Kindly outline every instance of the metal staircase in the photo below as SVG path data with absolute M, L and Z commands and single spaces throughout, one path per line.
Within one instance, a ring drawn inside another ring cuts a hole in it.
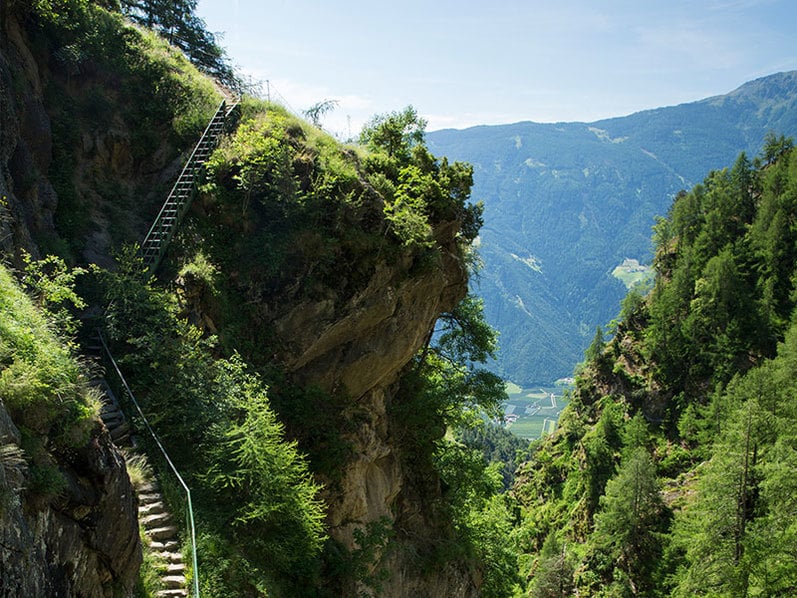
M 174 234 L 181 220 L 190 207 L 203 166 L 217 146 L 231 116 L 237 105 L 234 99 L 228 108 L 227 101 L 223 100 L 191 154 L 155 220 L 140 247 L 140 251 L 144 264 L 151 273 L 157 269 Z

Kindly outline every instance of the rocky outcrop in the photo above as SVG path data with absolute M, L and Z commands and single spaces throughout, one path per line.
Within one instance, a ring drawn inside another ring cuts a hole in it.
M 427 340 L 438 314 L 452 309 L 467 291 L 467 273 L 457 238 L 459 222 L 437 222 L 435 258 L 408 249 L 389 262 L 369 255 L 367 281 L 348 297 L 335 288 L 279 303 L 263 319 L 278 334 L 283 351 L 276 358 L 294 383 L 348 397 L 357 425 L 342 434 L 353 449 L 339 479 L 327 486 L 328 526 L 330 535 L 348 549 L 356 549 L 356 531 L 385 520 L 403 534 L 372 566 L 390 572 L 379 592 L 380 596 L 476 596 L 478 581 L 469 566 L 455 560 L 421 575 L 413 558 L 417 545 L 432 542 L 443 525 L 426 506 L 435 496 L 424 496 L 413 483 L 388 412 L 396 397 L 400 375 Z M 74 461 L 62 464 L 70 480 L 68 496 L 37 508 L 26 505 L 24 468 L 10 465 L 5 472 L 12 505 L 3 515 L 2 551 L 3 580 L 0 595 L 71 595 L 102 596 L 129 591 L 130 571 L 138 566 L 137 531 L 132 493 L 125 481 L 123 462 L 111 445 L 107 433 L 97 433 Z M 48 84 L 59 74 L 50 72 L 46 57 L 31 54 L 24 32 L 13 19 L 2 18 L 0 37 L 0 199 L 0 243 L 5 254 L 23 247 L 35 255 L 41 239 L 57 237 L 54 224 L 67 196 L 58 197 L 48 179 L 54 167 L 53 148 L 58 146 L 57 124 L 66 118 L 45 98 Z M 163 195 L 158 191 L 176 175 L 176 149 L 165 143 L 145 155 L 132 149 L 133 126 L 112 113 L 103 125 L 81 121 L 78 136 L 70 141 L 71 175 L 83 228 L 68 241 L 81 246 L 76 259 L 106 264 L 110 245 L 140 238 Z M 200 287 L 184 276 L 185 301 L 191 320 L 210 332 L 223 327 L 221 310 L 214 310 Z M 64 92 L 79 97 L 92 83 L 88 74 L 85 81 L 58 82 Z M 373 592 L 365 583 L 349 592 L 352 596 Z M 105 100 L 115 106 L 117 89 L 107 88 Z M 7 443 L 18 444 L 19 438 L 10 426 Z M 374 200 L 374 218 L 382 218 L 382 205 Z M 20 567 L 25 558 L 32 564 L 24 576 Z
M 4 14 L 0 26 L 0 133 L 0 247 L 7 255 L 15 248 L 23 248 L 35 254 L 36 250 L 30 233 L 38 226 L 48 226 L 51 230 L 53 212 L 51 188 L 35 165 L 49 160 L 50 153 L 36 155 L 36 149 L 45 149 L 50 140 L 49 122 L 41 109 L 41 85 L 38 68 L 26 45 L 20 42 L 21 33 L 17 23 Z M 22 140 L 23 128 L 34 133 L 35 148 Z M 40 196 L 45 200 L 41 206 L 37 205 Z
M 438 316 L 454 307 L 467 293 L 467 273 L 456 238 L 457 223 L 445 223 L 437 227 L 438 254 L 437 263 L 413 274 L 411 254 L 393 263 L 377 266 L 366 288 L 341 305 L 339 297 L 302 302 L 275 319 L 275 329 L 288 347 L 285 363 L 294 380 L 348 396 L 357 411 L 357 429 L 345 438 L 352 447 L 352 456 L 344 466 L 341 480 L 327 488 L 328 524 L 331 536 L 349 549 L 357 549 L 355 530 L 366 530 L 368 524 L 387 521 L 393 527 L 400 527 L 404 537 L 397 537 L 380 561 L 372 564 L 372 569 L 387 571 L 387 579 L 379 583 L 378 596 L 438 596 L 465 597 L 479 595 L 472 570 L 460 563 L 451 562 L 437 570 L 420 574 L 412 543 L 432 541 L 441 524 L 423 506 L 434 498 L 418 496 L 410 481 L 413 473 L 406 470 L 388 413 L 389 403 L 395 399 L 400 374 L 426 342 Z M 362 583 L 351 594 L 372 596 L 373 589 Z
M 133 128 L 139 123 L 128 122 L 116 111 L 97 113 L 89 106 L 99 93 L 108 106 L 124 106 L 126 99 L 120 89 L 102 84 L 101 77 L 113 75 L 88 72 L 77 77 L 68 77 L 52 64 L 52 58 L 29 39 L 28 32 L 4 2 L 0 14 L 0 250 L 9 255 L 23 248 L 37 258 L 40 252 L 55 252 L 69 246 L 76 261 L 110 266 L 112 247 L 121 243 L 141 240 L 168 187 L 180 170 L 182 159 L 169 134 L 158 135 L 145 153 L 135 144 Z M 65 204 L 63 189 L 68 189 L 69 201 Z
M 99 422 L 88 443 L 58 460 L 59 471 L 67 479 L 67 487 L 60 495 L 44 504 L 28 494 L 29 475 L 19 448 L 22 436 L 0 403 L 0 512 L 2 519 L 0 530 L 0 596 L 79 596 L 100 598 L 132 595 L 141 559 L 135 496 L 122 457 Z

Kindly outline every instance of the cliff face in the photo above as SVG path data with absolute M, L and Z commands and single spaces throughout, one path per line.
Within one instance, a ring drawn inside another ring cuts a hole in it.
M 416 557 L 419 546 L 444 536 L 444 523 L 427 507 L 439 497 L 439 486 L 417 488 L 417 473 L 408 467 L 398 440 L 407 424 L 390 417 L 390 406 L 397 398 L 399 376 L 423 346 L 439 314 L 451 310 L 467 293 L 467 273 L 457 247 L 455 222 L 438 227 L 439 260 L 422 275 L 408 275 L 412 259 L 408 256 L 392 264 L 379 264 L 364 290 L 346 299 L 336 310 L 332 299 L 301 303 L 276 318 L 276 330 L 281 338 L 290 340 L 291 351 L 282 357 L 291 375 L 300 383 L 346 394 L 356 410 L 356 429 L 344 437 L 351 445 L 350 458 L 343 464 L 340 482 L 328 486 L 327 494 L 329 535 L 351 551 L 358 548 L 355 533 L 380 522 L 386 523 L 395 535 L 387 551 L 370 567 L 387 572 L 387 579 L 381 583 L 379 596 L 474 596 L 478 594 L 472 571 L 456 561 L 421 575 Z M 362 583 L 356 591 L 367 591 Z
M 0 462 L 0 491 L 3 496 L 0 531 L 0 596 L 112 596 L 132 594 L 141 558 L 135 498 L 122 457 L 98 420 L 87 444 L 68 453 L 50 455 L 53 464 L 67 481 L 66 489 L 51 500 L 44 500 L 26 490 L 31 484 L 30 474 L 21 455 L 22 434 L 9 415 L 0 397 L 0 443 L 5 451 Z M 52 168 L 53 143 L 51 121 L 44 104 L 45 68 L 33 54 L 21 26 L 9 15 L 5 1 L 0 9 L 0 252 L 9 257 L 24 249 L 36 256 L 40 254 L 40 243 L 55 240 L 54 218 L 59 198 L 48 176 Z
M 45 176 L 51 159 L 52 144 L 50 121 L 43 107 L 42 84 L 38 65 L 22 37 L 22 32 L 17 22 L 8 16 L 5 3 L 2 12 L 0 55 L 0 197 L 3 201 L 0 207 L 0 238 L 4 252 L 9 253 L 15 248 L 24 248 L 29 251 L 37 250 L 31 235 L 53 230 L 53 216 L 57 199 L 51 185 Z
M 170 55 L 154 57 L 147 34 L 138 30 L 118 31 L 119 26 L 110 21 L 94 36 L 109 36 L 95 47 L 72 32 L 51 31 L 59 26 L 39 21 L 17 5 L 0 7 L 0 199 L 0 243 L 7 254 L 23 248 L 35 256 L 45 252 L 67 254 L 76 262 L 94 262 L 106 267 L 112 264 L 111 254 L 123 244 L 140 241 L 182 165 L 182 153 L 192 146 L 220 98 L 209 81 L 189 82 L 172 80 L 188 62 L 172 64 Z M 72 64 L 60 56 L 74 46 L 81 58 Z M 191 119 L 179 119 L 183 101 L 192 105 Z M 128 63 L 120 62 L 123 51 Z M 56 32 L 64 39 L 54 39 Z
M 0 491 L 3 497 L 2 522 L 0 529 L 0 596 L 81 596 L 101 598 L 132 594 L 141 561 L 141 549 L 138 534 L 137 501 L 121 455 L 112 443 L 109 435 L 99 422 L 87 445 L 57 463 L 59 470 L 67 480 L 66 491 L 44 505 L 25 492 L 30 480 L 22 459 L 9 458 L 8 451 L 0 464 Z M 0 438 L 6 450 L 21 444 L 21 434 L 0 402 Z

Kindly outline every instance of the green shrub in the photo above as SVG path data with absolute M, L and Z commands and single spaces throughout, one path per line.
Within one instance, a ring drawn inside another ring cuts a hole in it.
M 16 422 L 42 434 L 47 434 L 52 430 L 60 432 L 60 438 L 72 447 L 81 443 L 97 412 L 96 400 L 92 399 L 79 366 L 67 345 L 53 333 L 52 328 L 59 323 L 59 317 L 49 316 L 38 309 L 13 280 L 8 270 L 0 266 L 0 396 Z M 50 277 L 39 270 L 37 279 L 41 289 L 40 303 L 60 304 L 70 292 L 69 287 L 74 279 L 59 279 L 57 275 Z
M 176 307 L 165 292 L 156 290 L 129 256 L 117 272 L 106 275 L 110 295 L 120 294 L 109 310 L 108 319 L 117 355 L 138 399 L 176 465 L 192 488 L 197 521 L 203 522 L 202 544 L 210 543 L 209 553 L 200 548 L 200 582 L 223 596 L 238 593 L 244 587 L 296 595 L 312 584 L 323 539 L 324 506 L 317 499 L 319 488 L 311 479 L 307 465 L 293 443 L 287 441 L 272 409 L 264 383 L 237 355 L 220 359 L 213 339 L 203 339 L 199 331 L 177 317 Z M 213 279 L 213 269 L 204 258 L 197 258 L 185 271 Z

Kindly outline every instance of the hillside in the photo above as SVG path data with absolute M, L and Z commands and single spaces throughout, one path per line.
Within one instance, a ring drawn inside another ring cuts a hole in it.
M 655 202 L 667 216 L 654 225 L 651 293 L 630 292 L 622 302 L 621 318 L 592 338 L 559 428 L 529 446 L 496 423 L 506 398 L 503 379 L 481 367 L 496 355 L 496 334 L 484 321 L 481 301 L 468 291 L 480 237 L 486 258 L 495 226 L 471 200 L 475 171 L 469 164 L 433 154 L 413 108 L 373 117 L 354 146 L 343 144 L 277 104 L 249 96 L 236 97 L 146 26 L 147 13 L 163 3 L 48 0 L 0 4 L 0 595 L 184 596 L 195 582 L 204 596 L 402 597 L 793 595 L 796 579 L 797 152 L 787 137 L 767 135 L 761 154 L 734 156 L 708 173 L 674 168 L 681 152 L 654 146 L 658 110 L 627 118 L 647 118 L 644 136 L 610 121 L 593 125 L 519 125 L 531 132 L 502 139 L 519 182 L 493 177 L 497 190 L 548 189 L 560 209 L 534 221 L 524 211 L 506 265 L 521 264 L 530 281 L 548 275 L 549 262 L 598 266 L 593 255 L 623 255 L 624 277 L 638 272 L 630 231 L 616 249 L 580 232 L 569 239 L 578 255 L 558 258 L 523 252 L 523 221 L 568 236 L 573 230 L 598 231 L 635 214 L 624 201 L 612 201 L 614 182 L 625 181 L 624 194 L 671 184 Z M 142 409 L 127 416 L 145 452 L 144 415 L 191 491 L 195 532 L 176 515 L 189 505 L 151 445 L 148 468 L 116 446 L 107 411 L 93 388 L 103 388 L 101 363 L 92 356 L 100 328 L 130 386 L 114 384 L 120 400 L 128 408 L 133 393 Z M 728 137 L 770 117 L 787 127 L 793 74 L 679 110 L 726 117 Z M 163 235 L 164 260 L 149 263 L 138 245 L 185 164 L 191 165 L 189 203 L 161 216 L 175 223 L 174 236 Z M 583 292 L 588 277 L 572 278 L 564 296 L 540 289 L 552 313 L 515 301 L 531 315 L 550 317 L 565 298 L 586 314 L 589 300 L 566 294 Z M 215 111 L 224 115 L 217 146 L 193 152 Z M 556 140 L 556 153 L 528 153 L 534 130 Z M 631 180 L 619 168 L 625 161 L 646 166 Z M 161 513 L 136 509 L 157 492 Z M 711 147 L 700 135 L 685 148 Z M 610 283 L 596 276 L 591 285 L 611 291 Z M 140 530 L 157 521 L 158 538 Z M 703 181 L 682 194 L 690 176 Z M 588 138 L 590 161 L 578 147 Z
M 790 139 L 770 137 L 757 167 L 741 156 L 732 167 L 711 173 L 704 181 L 678 197 L 654 231 L 655 287 L 646 298 L 629 293 L 611 340 L 592 344 L 558 431 L 537 445 L 531 459 L 521 467 L 514 491 L 523 509 L 517 535 L 520 551 L 528 555 L 526 574 L 531 596 L 585 595 L 596 596 L 792 596 L 797 583 L 794 486 L 797 411 L 794 397 L 795 361 L 795 184 L 797 180 L 797 154 Z
M 432 151 L 474 164 L 474 200 L 483 201 L 485 223 L 480 236 L 480 253 L 485 265 L 474 289 L 485 301 L 486 318 L 501 333 L 497 371 L 518 384 L 546 383 L 571 374 L 598 326 L 606 324 L 617 315 L 626 288 L 611 272 L 627 258 L 651 264 L 650 233 L 655 217 L 664 215 L 674 195 L 701 180 L 705 173 L 732 162 L 741 150 L 756 156 L 769 130 L 788 135 L 797 132 L 797 72 L 778 74 L 748 83 L 729 94 L 695 102 L 592 123 L 518 124 L 431 132 L 427 138 Z

